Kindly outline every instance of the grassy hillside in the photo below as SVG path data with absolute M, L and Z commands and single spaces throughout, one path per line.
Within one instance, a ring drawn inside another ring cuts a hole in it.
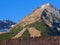
M 22 27 L 17 27 L 19 28 L 16 28 L 7 33 L 3 34 L 0 34 L 0 40 L 9 39 L 14 36 L 20 31 L 22 30 Z
M 28 28 L 33 27 L 40 31 L 42 36 L 49 36 L 49 33 L 53 33 L 53 31 L 45 24 L 41 22 L 37 21 L 37 22 L 30 24 L 24 27 L 24 28 L 28 27 L 30 27 Z M 13 28 L 10 32 L 4 34 L 0 34 L 0 40 L 9 39 L 13 37 L 23 29 L 21 26 L 17 26 L 17 28 Z M 30 37 L 30 35 L 28 29 L 26 29 L 26 30 L 20 38 L 25 38 Z
M 45 24 L 39 21 L 36 22 L 28 25 L 25 27 L 34 27 L 38 30 L 41 31 L 42 36 L 49 36 L 53 34 L 53 30 Z

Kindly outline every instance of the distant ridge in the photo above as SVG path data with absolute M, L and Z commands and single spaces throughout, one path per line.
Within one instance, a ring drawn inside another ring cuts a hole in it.
M 0 20 L 0 33 L 8 32 L 11 27 L 14 27 L 12 26 L 16 24 L 16 23 L 9 20 Z

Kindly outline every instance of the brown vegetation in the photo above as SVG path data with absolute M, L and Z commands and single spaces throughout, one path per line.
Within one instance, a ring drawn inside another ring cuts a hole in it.
M 20 39 L 16 39 L 8 40 L 0 41 L 0 45 L 60 45 L 60 36 L 50 36 L 52 37 L 47 37 L 43 38 L 45 37 L 41 38 L 32 38 Z

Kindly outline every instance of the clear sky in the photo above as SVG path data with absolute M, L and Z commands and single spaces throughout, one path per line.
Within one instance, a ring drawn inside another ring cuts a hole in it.
M 58 9 L 60 10 L 60 0 L 0 0 L 0 20 L 11 20 L 15 22 L 17 22 L 27 15 L 29 14 L 35 9 L 45 3 L 49 3 L 48 2 L 50 3 Z

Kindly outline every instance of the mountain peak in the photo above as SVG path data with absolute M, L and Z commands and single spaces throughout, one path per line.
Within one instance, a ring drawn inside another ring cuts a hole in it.
M 46 5 L 50 6 L 52 4 L 48 3 Z
M 45 3 L 47 4 L 44 4 L 40 7 L 43 8 L 44 8 L 48 6 L 52 6 L 51 5 L 50 3 Z

